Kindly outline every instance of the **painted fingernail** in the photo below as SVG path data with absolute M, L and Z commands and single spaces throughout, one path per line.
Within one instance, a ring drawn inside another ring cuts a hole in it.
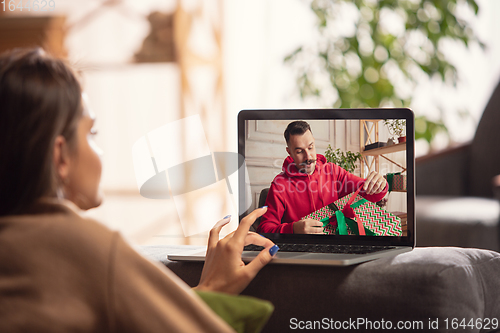
M 219 227 L 224 226 L 230 222 L 230 219 L 228 218 L 223 218 L 223 219 L 217 222 L 214 227 L 215 228 Z M 229 215 L 228 215 L 229 217 L 231 216 Z
M 259 208 L 261 209 L 268 208 L 268 206 L 263 206 L 261 207 Z
M 269 252 L 271 256 L 273 256 L 277 253 L 279 249 L 278 245 L 275 245 L 269 249 Z
M 268 238 L 260 234 L 258 235 L 264 238 Z
M 224 219 L 226 219 L 231 217 L 231 215 L 228 215 L 223 218 Z

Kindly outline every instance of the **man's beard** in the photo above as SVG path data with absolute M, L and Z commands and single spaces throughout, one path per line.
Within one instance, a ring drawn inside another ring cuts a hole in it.
M 299 172 L 304 173 L 306 173 L 306 167 L 311 165 L 317 161 L 317 159 L 309 159 L 300 164 L 300 167 Z

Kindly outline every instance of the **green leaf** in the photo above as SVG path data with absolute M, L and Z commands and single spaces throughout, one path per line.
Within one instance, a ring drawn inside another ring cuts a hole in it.
M 329 144 L 324 154 L 327 161 L 335 164 L 341 167 L 347 171 L 351 173 L 355 170 L 357 161 L 362 159 L 362 155 L 358 152 L 354 153 L 350 151 L 343 152 L 338 148 L 334 150 Z
M 298 47 L 283 60 L 297 72 L 297 85 L 301 98 L 312 97 L 323 97 L 324 92 L 320 83 L 315 81 L 318 73 L 326 75 L 331 86 L 338 94 L 338 99 L 332 103 L 334 107 L 348 108 L 353 107 L 378 107 L 385 103 L 391 103 L 395 105 L 410 106 L 412 96 L 398 96 L 396 87 L 400 82 L 394 80 L 392 75 L 387 77 L 382 75 L 384 66 L 399 73 L 407 83 L 415 86 L 420 79 L 416 75 L 424 75 L 430 78 L 439 77 L 442 82 L 456 85 L 458 78 L 457 69 L 446 60 L 439 47 L 444 39 L 461 41 L 464 48 L 469 48 L 473 41 L 483 48 L 487 47 L 479 39 L 471 27 L 456 16 L 457 0 L 381 0 L 377 1 L 357 0 L 310 0 L 310 7 L 317 19 L 317 28 L 321 38 L 313 47 Z M 331 33 L 331 29 L 343 15 L 339 10 L 339 2 L 353 3 L 359 11 L 371 11 L 373 18 L 369 21 L 360 13 L 353 36 L 337 36 Z M 383 30 L 379 23 L 381 10 L 389 10 L 406 15 L 405 28 L 405 34 L 395 36 Z M 367 29 L 371 31 L 371 38 L 375 46 L 384 47 L 388 52 L 387 58 L 382 61 L 371 53 L 361 52 L 362 37 Z M 427 54 L 429 61 L 421 61 L 410 53 L 408 45 L 412 40 L 410 36 L 416 32 L 422 33 L 427 40 L 418 45 L 414 45 Z M 447 131 L 444 123 L 425 120 L 425 131 L 416 135 L 430 141 L 441 131 Z M 368 82 L 364 76 L 365 70 L 370 67 L 374 68 L 381 76 L 374 82 L 374 76 L 370 76 L 372 82 Z M 477 15 L 479 9 L 476 0 L 465 0 L 473 14 Z M 354 54 L 361 63 L 361 73 L 354 71 L 351 65 Z M 421 69 L 421 74 L 416 74 L 412 69 L 416 66 Z M 422 45 L 426 43 L 433 46 L 428 49 Z M 432 14 L 433 9 L 438 11 L 438 17 Z M 417 16 L 420 9 L 422 23 Z M 294 61 L 300 53 L 300 61 Z M 313 49 L 320 50 L 314 54 Z M 418 116 L 419 110 L 415 110 Z

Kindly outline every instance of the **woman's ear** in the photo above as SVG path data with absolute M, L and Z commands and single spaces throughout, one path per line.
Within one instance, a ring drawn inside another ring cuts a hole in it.
M 287 153 L 291 156 L 289 147 L 287 145 L 286 149 Z
M 58 135 L 55 140 L 53 152 L 53 161 L 55 169 L 60 180 L 64 183 L 67 181 L 69 175 L 70 161 L 68 148 L 68 144 L 63 136 Z

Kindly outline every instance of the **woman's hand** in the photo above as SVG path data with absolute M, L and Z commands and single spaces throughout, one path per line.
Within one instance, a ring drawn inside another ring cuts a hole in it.
M 223 292 L 231 294 L 238 294 L 243 291 L 264 265 L 271 261 L 273 255 L 277 252 L 278 248 L 272 241 L 254 232 L 249 232 L 249 228 L 255 220 L 266 212 L 267 207 L 263 207 L 255 210 L 244 218 L 236 230 L 219 241 L 219 234 L 222 227 L 231 221 L 229 216 L 218 222 L 210 232 L 208 242 L 206 258 L 199 285 L 196 288 L 200 290 Z M 253 244 L 265 247 L 256 258 L 246 265 L 241 259 L 243 247 L 249 244 Z

